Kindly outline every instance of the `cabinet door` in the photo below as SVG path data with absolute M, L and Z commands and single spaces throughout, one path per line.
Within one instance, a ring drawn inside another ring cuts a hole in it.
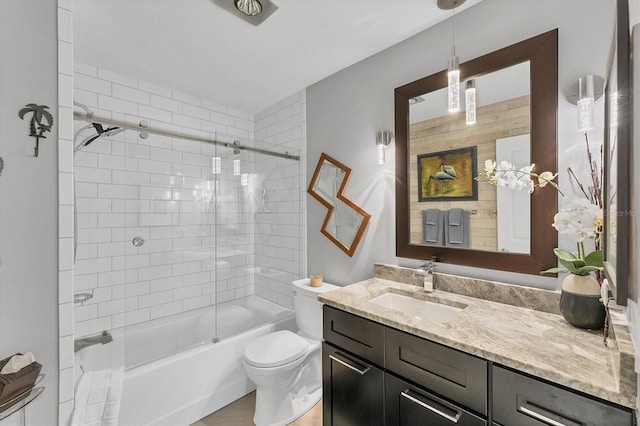
M 486 426 L 486 421 L 480 417 L 462 408 L 432 394 L 418 387 L 408 383 L 388 373 L 385 373 L 385 398 L 386 426 L 414 426 L 418 425 L 441 426 L 455 425 L 462 426 Z
M 505 425 L 534 426 L 541 425 L 568 426 L 598 426 L 602 425 L 613 426 L 630 426 L 634 424 L 633 414 L 630 410 L 608 404 L 541 381 L 494 365 L 492 369 L 493 381 L 493 415 L 496 422 Z
M 384 376 L 382 370 L 354 356 L 346 354 L 339 349 L 325 342 L 322 346 L 323 354 L 323 422 L 324 426 L 358 426 L 363 425 L 372 426 L 384 424 Z

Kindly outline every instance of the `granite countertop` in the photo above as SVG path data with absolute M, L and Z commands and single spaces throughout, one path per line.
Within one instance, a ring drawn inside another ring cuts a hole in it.
M 602 332 L 587 331 L 570 326 L 559 314 L 469 296 L 440 290 L 427 294 L 421 287 L 380 278 L 373 278 L 319 295 L 319 300 L 328 305 L 497 363 L 629 408 L 636 408 L 636 374 L 634 370 L 635 354 L 623 316 L 612 314 L 612 330 L 616 334 L 608 339 L 608 345 L 603 344 Z M 440 323 L 414 317 L 367 302 L 371 298 L 389 291 L 447 304 L 467 306 L 455 318 L 447 322 Z

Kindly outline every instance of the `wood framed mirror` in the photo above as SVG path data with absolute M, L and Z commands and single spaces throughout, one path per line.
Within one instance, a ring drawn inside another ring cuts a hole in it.
M 354 254 L 370 219 L 371 215 L 343 195 L 351 172 L 350 168 L 322 152 L 309 186 L 307 192 L 328 209 L 321 228 L 321 233 L 323 234 L 350 257 Z
M 603 186 L 603 196 L 605 216 L 603 238 L 604 273 L 608 281 L 617 304 L 626 306 L 629 290 L 634 288 L 630 285 L 629 268 L 629 235 L 632 235 L 630 219 L 631 209 L 630 179 L 631 145 L 631 91 L 630 62 L 629 4 L 627 0 L 616 0 L 616 21 L 609 61 L 605 89 L 604 179 Z
M 526 115 L 520 118 L 520 125 L 513 124 L 509 127 L 483 131 L 477 122 L 473 127 L 465 125 L 465 111 L 448 115 L 446 100 L 447 74 L 446 70 L 418 80 L 395 89 L 396 171 L 396 254 L 400 257 L 419 259 L 438 258 L 440 262 L 532 274 L 557 265 L 553 250 L 557 245 L 557 234 L 551 225 L 557 209 L 557 192 L 549 187 L 526 195 L 527 208 L 517 201 L 511 201 L 517 208 L 507 212 L 500 212 L 497 207 L 492 208 L 482 201 L 483 191 L 494 191 L 493 205 L 497 206 L 497 190 L 486 182 L 478 186 L 479 200 L 465 201 L 451 200 L 439 205 L 418 201 L 417 190 L 422 188 L 417 176 L 417 162 L 420 151 L 415 149 L 414 140 L 430 133 L 438 133 L 439 146 L 425 145 L 430 152 L 448 152 L 469 147 L 469 135 L 488 134 L 493 144 L 491 149 L 478 144 L 477 165 L 481 167 L 486 159 L 496 159 L 496 139 L 506 139 L 523 134 L 527 135 L 527 162 L 535 163 L 537 171 L 557 171 L 558 33 L 556 29 L 474 59 L 460 65 L 461 88 L 469 80 L 495 80 L 502 86 L 508 80 L 503 76 L 514 70 L 525 68 L 528 78 L 519 84 L 528 92 L 495 101 L 492 105 L 502 104 L 508 112 L 526 105 Z M 517 223 L 524 216 L 529 216 L 526 239 L 523 250 L 507 250 L 487 244 L 478 246 L 472 234 L 467 248 L 436 244 L 428 244 L 422 239 L 425 211 L 435 209 L 461 210 L 470 213 L 469 228 L 475 228 L 480 220 L 494 221 L 497 235 L 500 221 L 510 213 Z M 454 124 L 447 118 L 440 122 L 434 121 L 417 130 L 410 106 L 420 102 L 422 97 L 428 103 L 438 102 L 441 117 L 452 117 L 463 124 Z M 446 185 L 438 186 L 437 172 L 444 172 L 446 160 L 443 156 L 432 167 L 441 167 L 429 173 L 431 187 L 423 191 L 451 191 Z M 455 126 L 466 126 L 466 136 L 456 137 L 451 129 Z M 495 122 L 496 113 L 489 111 L 484 117 Z M 493 89 L 481 93 L 478 86 L 478 98 L 499 90 Z M 477 121 L 482 119 L 484 106 L 478 106 Z M 436 100 L 443 89 L 446 95 L 441 102 Z M 478 169 L 467 172 L 477 177 Z

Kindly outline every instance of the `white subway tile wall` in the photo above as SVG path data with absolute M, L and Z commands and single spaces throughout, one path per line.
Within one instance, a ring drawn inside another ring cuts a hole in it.
M 256 183 L 258 211 L 264 211 L 255 215 L 255 259 L 256 267 L 255 294 L 293 309 L 291 282 L 307 276 L 306 245 L 306 158 L 306 92 L 303 90 L 281 101 L 254 116 L 255 140 L 264 141 L 279 151 L 300 155 L 300 162 L 274 157 L 257 157 L 254 163 L 256 177 L 264 176 L 264 180 Z
M 184 139 L 153 135 L 144 138 L 130 130 L 114 136 L 96 140 L 76 154 L 75 165 L 78 247 L 75 268 L 75 291 L 93 291 L 93 298 L 75 309 L 75 335 L 81 336 L 208 306 L 256 293 L 272 301 L 291 307 L 290 282 L 305 275 L 303 212 L 304 159 L 296 161 L 243 152 L 235 157 L 232 149 Z M 254 118 L 246 113 L 89 65 L 75 63 L 74 86 L 77 100 L 87 104 L 97 116 L 137 123 L 143 118 L 155 127 L 199 136 L 214 137 L 229 143 L 238 138 L 243 145 L 254 145 Z M 260 114 L 255 146 L 300 155 L 304 146 L 304 96 L 301 92 Z M 250 173 L 249 185 L 242 187 L 240 177 L 233 174 L 233 158 L 240 158 L 245 172 Z M 222 157 L 222 174 L 212 174 L 212 156 Z M 137 247 L 131 243 L 134 237 L 144 238 L 144 245 Z M 269 135 L 263 126 L 269 116 Z M 76 122 L 76 131 L 86 123 Z M 273 213 L 256 213 L 262 209 Z M 60 222 L 66 230 L 68 222 Z M 279 123 L 280 130 L 272 128 Z

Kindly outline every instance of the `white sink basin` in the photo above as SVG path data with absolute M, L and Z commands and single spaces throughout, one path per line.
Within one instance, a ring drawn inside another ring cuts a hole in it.
M 385 308 L 397 311 L 418 319 L 426 319 L 431 321 L 443 323 L 453 319 L 465 308 L 452 306 L 425 300 L 390 292 L 369 299 L 368 302 L 376 304 Z

